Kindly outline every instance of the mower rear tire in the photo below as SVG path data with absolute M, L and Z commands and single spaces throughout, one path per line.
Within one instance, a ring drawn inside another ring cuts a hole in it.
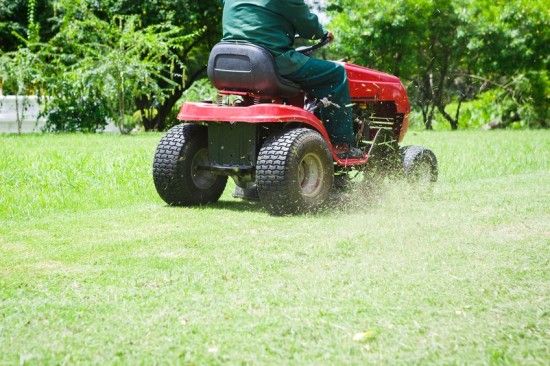
M 332 156 L 324 139 L 318 132 L 305 128 L 297 128 L 285 131 L 266 140 L 259 152 L 256 171 L 256 180 L 260 200 L 269 212 L 274 215 L 284 215 L 306 213 L 318 210 L 326 202 L 333 184 L 334 174 L 334 168 Z
M 420 191 L 427 193 L 432 189 L 433 185 L 438 179 L 438 163 L 435 154 L 429 149 L 419 146 L 404 146 L 400 150 L 403 166 L 403 170 L 406 180 L 412 184 L 417 185 Z
M 207 128 L 203 126 L 188 124 L 182 124 L 174 127 L 161 139 L 155 154 L 153 166 L 153 176 L 156 189 L 161 198 L 169 205 L 178 206 L 187 206 L 207 204 L 218 201 L 226 186 L 227 177 L 213 174 L 207 170 L 199 169 L 199 166 L 209 166 Z

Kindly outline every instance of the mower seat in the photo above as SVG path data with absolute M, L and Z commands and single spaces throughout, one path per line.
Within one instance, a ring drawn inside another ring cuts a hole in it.
M 277 72 L 274 57 L 269 51 L 262 47 L 243 41 L 223 41 L 214 46 L 211 52 L 208 65 L 208 76 L 215 87 L 220 90 L 250 93 L 258 97 L 275 98 L 291 98 L 297 96 L 301 91 L 300 86 L 281 77 Z

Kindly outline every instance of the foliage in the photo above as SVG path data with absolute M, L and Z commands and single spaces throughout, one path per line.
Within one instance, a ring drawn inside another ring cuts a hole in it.
M 145 111 L 155 108 L 158 113 L 154 114 L 152 118 L 143 118 L 145 130 L 163 130 L 172 122 L 168 121 L 171 111 L 186 90 L 198 79 L 204 74 L 209 53 L 213 45 L 220 39 L 221 19 L 221 2 L 217 0 L 203 0 L 199 1 L 187 0 L 156 0 L 144 2 L 138 2 L 131 0 L 103 0 L 97 12 L 105 15 L 108 19 L 120 15 L 134 15 L 139 17 L 143 27 L 147 27 L 160 24 L 166 24 L 179 29 L 182 35 L 190 35 L 187 39 L 181 42 L 178 49 L 173 50 L 178 62 L 173 63 L 169 60 L 164 60 L 165 66 L 162 72 L 163 78 L 157 79 L 160 88 L 166 92 L 162 101 L 155 97 L 146 96 L 136 99 L 136 107 L 146 116 Z
M 187 101 L 197 102 L 206 101 L 215 101 L 218 93 L 207 78 L 204 78 L 199 80 L 190 88 L 183 94 L 182 98 Z
M 89 13 L 81 19 L 73 19 L 69 22 L 62 22 L 63 26 L 57 35 L 49 42 L 48 47 L 44 49 L 45 57 L 51 60 L 53 67 L 50 73 L 55 79 L 51 80 L 49 92 L 54 96 L 61 94 L 63 104 L 71 94 L 71 90 L 80 92 L 78 100 L 90 100 L 99 97 L 109 116 L 123 132 L 129 132 L 134 126 L 132 115 L 136 111 L 135 100 L 146 97 L 158 104 L 162 103 L 167 95 L 180 84 L 165 77 L 163 73 L 167 64 L 172 70 L 179 61 L 176 53 L 189 38 L 195 38 L 197 34 L 181 35 L 179 28 L 165 24 L 153 25 L 140 29 L 138 19 L 133 16 L 117 16 L 110 22 L 104 21 Z M 97 30 L 93 38 L 88 35 L 89 30 Z
M 547 2 L 536 0 L 495 1 L 491 0 L 469 0 L 461 15 L 468 21 L 468 34 L 469 38 L 468 47 L 472 56 L 477 55 L 469 61 L 472 68 L 482 74 L 512 75 L 518 70 L 542 70 L 547 69 L 550 59 L 548 44 L 550 40 L 550 15 Z
M 28 24 L 27 37 L 29 41 L 35 43 L 40 40 L 40 25 L 38 21 L 37 23 L 36 16 L 36 10 L 37 0 L 28 0 Z
M 340 40 L 337 49 L 338 53 L 350 56 L 357 62 L 388 71 L 402 77 L 408 84 L 413 103 L 422 113 L 425 126 L 431 129 L 435 110 L 449 122 L 452 128 L 458 128 L 462 103 L 489 89 L 501 89 L 506 99 L 512 103 L 523 123 L 530 126 L 546 126 L 549 119 L 544 107 L 548 105 L 548 95 L 541 91 L 546 89 L 544 71 L 548 68 L 549 56 L 547 45 L 550 41 L 550 17 L 542 0 L 500 1 L 478 0 L 449 1 L 420 0 L 370 1 L 333 0 L 329 8 L 334 16 L 332 24 Z M 446 105 L 454 101 L 458 104 L 453 116 L 447 112 Z M 507 120 L 504 114 L 500 119 Z
M 447 0 L 442 1 L 422 0 L 373 1 L 365 0 L 361 6 L 350 0 L 334 1 L 330 9 L 336 12 L 332 26 L 336 28 L 339 41 L 337 49 L 339 53 L 350 56 L 357 62 L 375 67 L 397 75 L 411 83 L 409 91 L 416 105 L 421 109 L 427 127 L 430 128 L 435 108 L 444 107 L 448 99 L 447 86 L 454 75 L 456 66 L 464 52 L 465 45 L 458 33 L 459 20 L 454 2 Z
M 33 94 L 43 84 L 42 76 L 40 72 L 40 68 L 41 61 L 37 55 L 30 49 L 26 47 L 16 52 L 11 52 L 0 54 L 0 77 L 1 85 L 7 90 L 22 95 Z
M 550 83 L 546 72 L 539 72 L 529 75 L 519 74 L 504 87 L 493 88 L 478 94 L 476 98 L 462 103 L 458 127 L 464 129 L 477 128 L 492 129 L 505 127 L 515 129 L 520 129 L 532 127 L 548 127 L 537 123 L 541 117 L 546 121 L 550 120 L 548 105 L 550 105 L 548 98 L 550 94 Z M 447 121 L 439 114 L 434 117 L 433 128 L 439 130 L 451 129 Z M 458 107 L 458 103 L 454 100 L 445 107 L 448 114 L 454 115 Z M 422 117 L 413 112 L 411 120 L 415 122 Z M 532 102 L 536 98 L 543 101 L 542 103 Z M 524 96 L 534 96 L 533 99 L 526 100 Z
M 26 32 L 29 38 L 23 41 L 37 44 L 38 34 L 48 34 L 45 40 L 33 50 L 43 63 L 40 72 L 48 81 L 46 91 L 51 98 L 46 115 L 51 110 L 58 114 L 63 110 L 81 105 L 93 105 L 88 102 L 99 95 L 102 103 L 106 102 L 108 117 L 116 121 L 121 129 L 127 131 L 135 124 L 134 113 L 140 111 L 145 129 L 165 129 L 167 115 L 181 96 L 205 70 L 206 59 L 211 46 L 219 37 L 219 24 L 212 24 L 211 19 L 220 13 L 220 1 L 212 0 L 198 2 L 185 0 L 171 1 L 163 0 L 144 2 L 117 0 L 70 0 L 40 1 L 36 4 L 46 5 L 52 15 L 46 27 L 40 20 L 34 21 L 38 10 L 34 11 L 33 2 L 29 3 L 28 18 L 23 21 L 20 16 L 25 4 L 16 1 L 5 12 L 11 24 L 17 24 L 21 33 Z M 83 124 L 81 129 L 88 131 L 101 122 L 94 120 L 99 114 L 80 113 L 73 123 L 59 123 L 58 118 L 49 126 L 53 128 Z M 22 36 L 7 46 L 0 46 L 5 50 L 22 46 Z M 145 113 L 152 109 L 158 110 L 155 114 Z
M 41 61 L 30 48 L 26 47 L 16 51 L 8 52 L 0 55 L 0 88 L 4 88 L 8 91 L 12 91 L 16 96 L 16 119 L 18 130 L 20 133 L 27 102 L 26 96 L 30 94 L 35 94 L 40 97 L 41 95 L 41 87 L 45 84 L 40 71 Z
M 550 15 L 546 2 L 534 0 L 519 0 L 507 2 L 498 2 L 483 0 L 475 0 L 469 7 L 469 16 L 477 20 L 475 28 L 470 31 L 471 36 L 468 46 L 470 53 L 470 68 L 477 73 L 476 77 L 502 90 L 504 103 L 510 104 L 501 118 L 504 126 L 517 122 L 523 125 L 533 127 L 550 127 L 550 116 L 548 110 L 550 103 L 550 84 L 548 74 L 550 66 L 550 53 L 548 49 L 550 42 Z M 506 114 L 515 116 L 509 119 Z
M 177 120 L 177 116 L 183 103 L 188 102 L 215 101 L 218 93 L 216 89 L 212 85 L 208 78 L 202 78 L 193 83 L 182 95 L 180 99 L 174 104 L 174 106 L 168 115 L 166 119 L 166 129 L 173 127 L 175 125 L 181 123 Z
M 74 86 L 70 86 L 66 89 L 63 89 L 63 92 L 56 95 L 55 99 L 49 102 L 46 114 L 46 131 L 80 132 L 93 133 L 103 130 L 107 124 L 110 117 L 110 113 L 106 106 L 107 103 L 103 96 L 95 94 L 93 90 L 76 90 Z
M 52 0 L 0 0 L 0 51 L 7 52 L 14 51 L 25 44 L 24 38 L 35 42 L 39 39 L 45 40 L 49 39 L 54 31 L 49 20 L 53 15 Z

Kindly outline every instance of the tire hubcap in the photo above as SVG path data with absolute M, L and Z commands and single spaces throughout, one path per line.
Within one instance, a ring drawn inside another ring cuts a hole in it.
M 314 154 L 306 154 L 299 165 L 298 176 L 298 181 L 300 185 L 302 194 L 309 197 L 314 197 L 322 190 L 322 179 L 324 175 L 324 170 L 323 165 L 319 157 Z
M 193 158 L 192 164 L 191 175 L 193 182 L 197 188 L 204 190 L 211 188 L 214 184 L 216 182 L 217 176 L 206 170 L 200 167 L 205 167 L 210 165 L 208 154 L 208 150 L 205 148 L 198 151 Z

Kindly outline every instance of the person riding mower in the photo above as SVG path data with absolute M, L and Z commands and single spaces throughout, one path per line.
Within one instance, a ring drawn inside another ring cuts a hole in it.
M 269 50 L 275 58 L 277 72 L 283 78 L 299 85 L 310 98 L 326 101 L 314 112 L 323 122 L 341 157 L 360 158 L 364 152 L 356 147 L 356 141 L 353 129 L 353 117 L 349 87 L 346 72 L 342 65 L 334 62 L 317 59 L 296 51 L 293 47 L 296 37 L 312 40 L 320 40 L 324 38 L 329 42 L 334 41 L 334 35 L 324 29 L 318 18 L 302 0 L 223 0 L 223 41 L 246 41 Z

